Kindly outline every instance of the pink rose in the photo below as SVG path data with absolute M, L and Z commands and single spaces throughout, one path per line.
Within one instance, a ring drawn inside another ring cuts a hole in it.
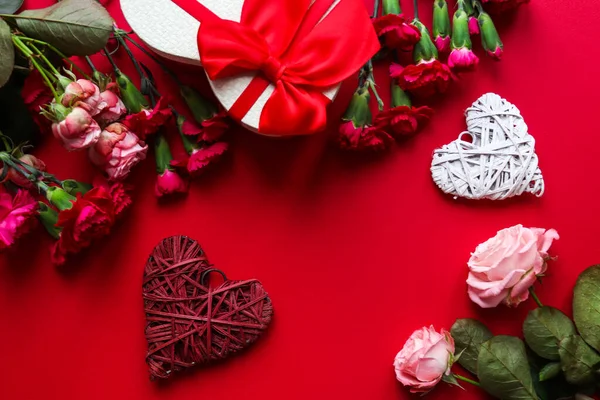
M 142 141 L 124 125 L 119 123 L 113 123 L 103 130 L 99 140 L 89 151 L 89 157 L 93 164 L 104 169 L 111 180 L 117 180 L 124 179 L 130 172 L 131 168 L 141 161 L 145 159 L 148 148 L 148 146 Z
M 521 225 L 517 225 L 498 232 L 496 236 L 478 246 L 468 262 L 470 271 L 467 281 L 469 298 L 483 308 L 494 308 L 502 302 L 510 306 L 515 306 L 528 298 L 529 294 L 528 289 L 535 283 L 537 276 L 546 271 L 546 261 L 549 257 L 547 252 L 554 240 L 559 239 L 558 233 L 553 229 L 548 230 L 537 228 L 525 228 Z
M 439 52 L 443 54 L 449 53 L 450 49 L 451 38 L 450 36 L 446 36 L 444 37 L 440 35 L 438 35 L 434 40 L 435 45 Z
M 13 198 L 9 193 L 0 193 L 0 250 L 12 246 L 18 238 L 28 231 L 31 226 L 36 222 L 36 211 L 38 208 L 38 203 L 27 190 L 19 190 Z
M 476 35 L 480 33 L 480 30 L 478 21 L 476 17 L 472 16 L 470 18 L 469 16 L 468 22 L 469 34 L 472 35 Z
M 107 90 L 99 94 L 100 95 L 102 107 L 102 111 L 96 116 L 97 123 L 98 122 L 104 126 L 118 120 L 119 118 L 127 112 L 127 110 L 124 104 L 120 98 L 112 91 Z
M 68 150 L 76 150 L 91 147 L 97 142 L 101 134 L 101 130 L 98 124 L 92 117 L 88 111 L 80 107 L 75 107 L 59 122 L 52 123 L 52 131 L 54 136 L 58 139 L 62 141 L 64 147 Z
M 103 108 L 101 104 L 102 100 L 100 91 L 97 85 L 90 81 L 85 79 L 79 79 L 78 81 L 72 82 L 66 86 L 65 91 L 61 99 L 62 105 L 66 107 L 77 106 L 82 107 L 92 115 L 97 115 Z
M 427 392 L 434 388 L 442 379 L 444 375 L 449 375 L 454 359 L 454 354 L 455 348 L 454 341 L 449 332 L 443 330 L 439 334 L 432 326 L 428 328 L 424 327 L 414 332 L 407 341 L 402 350 L 395 356 L 394 365 L 397 380 L 405 386 L 410 387 L 411 393 Z

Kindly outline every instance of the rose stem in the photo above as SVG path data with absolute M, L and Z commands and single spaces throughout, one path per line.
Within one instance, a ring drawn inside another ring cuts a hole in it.
M 532 285 L 532 287 L 529 288 L 529 291 L 533 299 L 539 307 L 544 307 L 544 306 L 535 292 Z
M 417 20 L 419 19 L 418 12 L 418 0 L 413 0 L 414 12 L 414 19 Z
M 166 73 L 180 86 L 182 86 L 181 82 L 173 71 L 169 68 L 154 55 L 148 51 L 144 48 L 127 34 L 123 34 L 124 37 L 146 55 L 150 58 Z
M 26 58 L 30 60 L 33 65 L 40 73 L 46 84 L 50 89 L 52 91 L 53 95 L 57 102 L 59 101 L 59 96 L 54 87 L 47 73 L 42 66 L 38 64 L 38 63 L 33 56 L 33 52 L 28 48 L 24 44 L 17 36 L 12 36 L 13 42 L 16 48 L 20 50 Z
M 460 380 L 471 384 L 478 387 L 481 387 L 481 384 L 478 382 L 469 378 L 457 374 L 453 374 L 454 377 L 458 380 Z
M 377 101 L 379 110 L 382 111 L 384 107 L 384 103 L 377 91 L 374 77 L 373 72 L 372 60 L 367 61 L 368 74 L 366 82 L 373 93 Z
M 21 40 L 39 44 L 48 48 L 55 53 L 64 60 L 66 61 L 73 67 L 81 74 L 82 74 L 84 78 L 89 80 L 90 78 L 81 68 L 63 53 L 55 47 L 48 43 L 43 41 L 21 36 L 20 38 Z

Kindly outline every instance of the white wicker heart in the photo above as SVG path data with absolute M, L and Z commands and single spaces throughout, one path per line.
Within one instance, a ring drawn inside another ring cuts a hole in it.
M 431 167 L 432 177 L 437 186 L 446 193 L 470 199 L 482 199 L 501 200 L 526 193 L 531 193 L 539 197 L 544 193 L 544 182 L 541 171 L 538 166 L 538 158 L 534 150 L 535 140 L 530 134 L 518 108 L 495 93 L 487 93 L 474 102 L 466 111 L 467 131 L 460 134 L 456 140 L 435 150 Z

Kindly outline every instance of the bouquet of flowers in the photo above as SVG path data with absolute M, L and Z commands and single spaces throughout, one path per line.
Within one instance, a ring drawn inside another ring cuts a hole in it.
M 380 150 L 388 148 L 394 140 L 415 134 L 426 124 L 433 114 L 433 110 L 425 105 L 413 107 L 413 97 L 422 103 L 432 95 L 444 93 L 452 80 L 457 79 L 457 75 L 475 70 L 480 60 L 472 49 L 472 36 L 479 35 L 486 54 L 496 60 L 501 60 L 504 47 L 490 15 L 483 7 L 499 12 L 514 8 L 527 1 L 519 0 L 458 0 L 451 25 L 447 0 L 433 0 L 433 27 L 432 34 L 418 16 L 418 2 L 414 0 L 414 16 L 410 22 L 401 9 L 399 0 L 382 0 L 382 4 L 377 0 L 374 7 L 373 25 L 380 39 L 382 48 L 373 60 L 392 58 L 389 68 L 389 75 L 391 79 L 391 107 L 385 110 L 385 103 L 378 94 L 371 61 L 359 72 L 358 86 L 339 127 L 338 143 L 343 150 Z M 371 92 L 377 100 L 378 114 L 373 118 L 370 109 Z M 412 62 L 404 63 L 400 61 L 406 53 L 412 53 Z
M 534 284 L 543 277 L 552 258 L 547 254 L 552 242 L 559 237 L 554 229 L 527 228 L 518 225 L 499 231 L 496 236 L 479 245 L 469 260 L 468 294 L 472 301 L 483 308 L 491 308 L 504 304 L 513 308 L 531 297 L 538 307 L 529 312 L 523 324 L 523 338 L 494 334 L 482 323 L 473 319 L 458 319 L 449 331 L 425 327 L 413 333 L 395 359 L 394 364 L 397 380 L 414 392 L 426 393 L 442 381 L 455 385 L 465 382 L 481 388 L 496 398 L 503 400 L 529 399 L 540 400 L 576 399 L 585 400 L 600 392 L 600 266 L 590 267 L 579 276 L 573 292 L 573 319 L 554 307 L 543 305 L 534 290 Z M 473 378 L 453 373 L 453 363 L 459 363 Z

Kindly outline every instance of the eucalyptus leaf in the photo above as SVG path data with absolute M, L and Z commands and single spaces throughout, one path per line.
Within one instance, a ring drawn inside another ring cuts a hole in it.
M 556 308 L 546 306 L 535 309 L 529 312 L 523 324 L 523 332 L 525 340 L 528 345 L 535 353 L 544 358 L 551 360 L 559 360 L 559 342 L 566 337 L 576 334 L 575 326 L 569 317 Z
M 15 59 L 14 47 L 12 41 L 11 30 L 8 24 L 4 20 L 0 18 L 0 87 L 4 86 L 8 82 L 13 70 Z
M 589 268 L 580 275 L 574 288 L 573 307 L 573 312 L 574 320 L 580 335 L 587 343 L 598 351 L 600 351 L 600 264 Z
M 540 370 L 539 375 L 539 381 L 542 382 L 557 377 L 561 372 L 562 371 L 560 362 L 552 362 L 547 364 Z
M 0 13 L 3 14 L 11 14 L 15 12 L 20 8 L 23 3 L 23 0 L 0 0 Z
M 48 42 L 67 55 L 90 55 L 99 51 L 106 45 L 113 28 L 113 20 L 105 9 L 95 0 L 64 0 L 56 4 L 46 8 L 34 10 L 27 10 L 13 17 L 16 21 L 18 28 L 28 36 Z
M 480 349 L 482 344 L 494 336 L 485 325 L 478 321 L 473 319 L 458 319 L 451 328 L 451 334 L 455 342 L 455 352 L 462 355 L 457 359 L 458 363 L 473 374 L 477 374 L 477 362 Z
M 567 382 L 575 385 L 582 386 L 588 384 L 594 383 L 596 376 L 596 371 L 600 366 L 600 355 L 593 350 L 579 335 L 573 335 L 563 339 L 560 343 L 559 353 L 561 360 L 561 366 L 566 378 Z
M 540 400 L 534 389 L 533 383 L 524 343 L 519 338 L 508 336 L 496 336 L 482 344 L 478 359 L 478 377 L 482 388 L 492 395 L 502 400 L 523 400 L 527 399 Z

